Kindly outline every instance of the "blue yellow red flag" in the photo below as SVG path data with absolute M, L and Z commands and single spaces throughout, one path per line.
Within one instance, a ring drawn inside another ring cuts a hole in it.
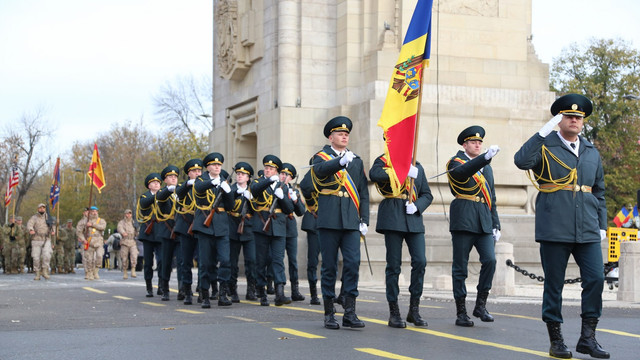
M 616 225 L 617 227 L 621 227 L 624 223 L 628 221 L 631 215 L 628 210 L 624 207 L 622 207 L 622 208 L 617 214 L 614 218 L 613 221 Z M 633 209 L 636 211 L 637 213 L 637 209 Z
M 388 160 L 390 167 L 388 172 L 394 195 L 398 195 L 407 177 L 413 158 L 413 152 L 416 139 L 416 128 L 422 83 L 422 72 L 428 64 L 428 60 L 430 56 L 431 36 L 432 0 L 418 0 L 406 34 L 403 43 L 397 63 L 394 68 L 383 110 L 377 125 L 383 129 L 385 138 L 385 155 Z

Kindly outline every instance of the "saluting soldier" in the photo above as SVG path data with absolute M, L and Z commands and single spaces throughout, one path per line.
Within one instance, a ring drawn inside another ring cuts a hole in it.
M 50 279 L 49 272 L 50 259 L 52 254 L 51 237 L 54 233 L 52 229 L 50 229 L 47 223 L 46 205 L 41 202 L 38 206 L 37 214 L 33 215 L 29 220 L 26 227 L 28 232 L 31 237 L 31 244 L 32 248 L 31 253 L 33 260 L 34 269 L 36 273 L 34 280 L 40 280 L 41 275 L 46 279 Z
M 144 277 L 146 285 L 147 297 L 153 297 L 153 288 L 152 286 L 154 253 L 158 272 L 158 295 L 162 294 L 161 280 L 160 276 L 162 267 L 162 244 L 161 240 L 157 235 L 158 230 L 154 228 L 160 227 L 157 223 L 157 217 L 155 205 L 155 194 L 161 189 L 161 174 L 155 172 L 148 174 L 145 180 L 145 185 L 148 190 L 140 196 L 136 209 L 136 214 L 137 220 L 140 225 L 138 239 L 142 241 L 143 245 L 144 267 Z
M 174 227 L 174 231 L 180 239 L 182 254 L 182 276 L 184 299 L 184 305 L 192 305 L 192 287 L 193 277 L 192 273 L 194 254 L 198 247 L 198 242 L 192 231 L 192 226 L 194 218 L 195 208 L 194 196 L 192 191 L 195 181 L 202 173 L 203 164 L 201 159 L 191 159 L 184 164 L 183 170 L 189 179 L 176 187 L 176 194 L 178 198 L 176 210 L 176 223 Z
M 77 224 L 76 233 L 79 240 L 84 246 L 85 250 L 83 254 L 85 269 L 85 279 L 90 280 L 99 280 L 99 264 L 102 260 L 102 256 L 104 247 L 103 233 L 106 227 L 106 221 L 98 216 L 98 207 L 92 205 L 89 209 L 88 217 L 83 219 Z
M 453 293 L 456 306 L 457 316 L 455 323 L 458 326 L 470 327 L 474 325 L 467 314 L 465 301 L 467 293 L 465 283 L 468 273 L 468 260 L 471 249 L 475 247 L 479 255 L 481 266 L 477 290 L 476 304 L 472 314 L 485 322 L 494 322 L 493 318 L 486 309 L 486 302 L 491 288 L 496 264 L 494 243 L 500 238 L 500 224 L 497 211 L 493 172 L 490 164 L 491 160 L 500 150 L 497 145 L 493 145 L 482 155 L 482 147 L 485 130 L 479 126 L 469 126 L 458 135 L 457 142 L 464 148 L 447 162 L 449 186 L 454 198 L 450 206 L 450 231 L 452 235 L 453 260 L 452 265 Z
M 314 189 L 310 169 L 304 176 L 300 184 L 301 191 L 304 198 L 305 206 L 305 211 L 302 218 L 301 226 L 301 230 L 305 231 L 307 235 L 307 277 L 311 294 L 310 305 L 321 305 L 318 295 L 317 288 L 317 267 L 319 262 L 320 246 L 317 227 L 317 211 L 318 207 L 317 202 L 317 193 Z M 309 165 L 313 164 L 310 158 Z
M 419 309 L 420 300 L 423 290 L 424 277 L 426 264 L 425 243 L 425 229 L 422 214 L 431 203 L 433 199 L 423 168 L 417 161 L 415 166 L 411 165 L 406 181 L 397 190 L 392 187 L 389 172 L 394 170 L 390 167 L 388 159 L 385 155 L 381 155 L 375 160 L 368 177 L 375 183 L 377 189 L 384 198 L 379 205 L 376 228 L 376 232 L 384 235 L 386 251 L 386 268 L 385 272 L 386 290 L 386 295 L 390 311 L 389 326 L 396 328 L 406 328 L 406 323 L 401 319 L 398 303 L 399 288 L 398 283 L 402 262 L 402 242 L 406 242 L 411 258 L 410 305 L 406 321 L 412 323 L 416 326 L 427 326 L 427 322 L 420 316 Z
M 119 221 L 117 225 L 117 230 L 121 237 L 120 263 L 123 270 L 123 279 L 128 279 L 128 274 L 129 264 L 131 267 L 131 278 L 137 278 L 136 270 L 138 254 L 139 254 L 135 239 L 136 231 L 132 216 L 132 210 L 126 209 L 124 212 L 124 218 Z
M 179 289 L 178 300 L 184 300 L 184 295 L 182 288 L 182 253 L 180 247 L 180 240 L 174 232 L 175 220 L 175 203 L 177 198 L 175 191 L 178 181 L 179 169 L 173 165 L 169 165 L 162 170 L 161 176 L 166 186 L 159 190 L 155 195 L 156 210 L 158 222 L 158 235 L 162 242 L 162 262 L 164 265 L 162 269 L 161 276 L 163 289 L 161 301 L 169 301 L 169 285 L 172 269 L 174 255 L 177 263 L 177 274 Z
M 229 226 L 231 271 L 230 292 L 232 302 L 240 302 L 237 290 L 237 281 L 239 270 L 238 264 L 240 251 L 243 250 L 244 265 L 247 282 L 247 289 L 245 299 L 253 301 L 257 300 L 256 291 L 256 257 L 255 242 L 253 233 L 252 222 L 253 211 L 250 203 L 252 196 L 248 186 L 254 171 L 251 165 L 245 162 L 238 162 L 234 167 L 236 177 L 236 181 L 231 187 L 231 194 L 234 198 L 234 204 L 233 208 L 229 213 Z
M 299 291 L 297 258 L 298 238 L 297 222 L 295 216 L 302 216 L 305 211 L 305 207 L 298 189 L 291 185 L 291 181 L 298 175 L 296 169 L 291 163 L 283 163 L 283 167 L 280 171 L 280 181 L 285 183 L 289 188 L 288 196 L 292 201 L 294 205 L 294 212 L 288 215 L 286 221 L 287 226 L 286 245 L 286 252 L 288 260 L 289 279 L 291 284 L 291 299 L 294 301 L 304 301 L 305 297 Z
M 277 156 L 269 154 L 263 158 L 263 167 L 264 176 L 253 181 L 250 186 L 250 190 L 253 197 L 252 203 L 255 213 L 253 227 L 256 248 L 258 295 L 261 306 L 269 306 L 265 287 L 267 284 L 268 258 L 270 254 L 274 274 L 275 292 L 275 306 L 291 303 L 291 298 L 284 296 L 284 286 L 286 282 L 286 277 L 284 269 L 284 256 L 286 241 L 286 216 L 293 212 L 293 202 L 284 194 L 288 194 L 288 187 L 283 183 L 279 181 L 279 171 L 282 167 L 282 162 Z
M 565 273 L 569 257 L 571 254 L 579 267 L 582 281 L 582 293 L 581 314 L 582 322 L 581 335 L 575 351 L 597 358 L 609 358 L 610 354 L 602 348 L 595 338 L 596 327 L 602 312 L 602 294 L 604 286 L 603 260 L 600 242 L 606 240 L 607 217 L 604 175 L 600 154 L 593 144 L 580 135 L 584 125 L 584 119 L 592 113 L 593 105 L 587 97 L 577 94 L 567 94 L 556 99 L 550 110 L 554 117 L 526 142 L 514 156 L 516 167 L 525 170 L 531 170 L 535 176 L 537 189 L 535 239 L 540 245 L 540 255 L 545 277 L 541 319 L 546 323 L 551 344 L 549 355 L 560 358 L 571 358 L 572 354 L 565 344 L 561 331 L 562 315 L 562 295 Z M 559 131 L 552 130 L 558 124 Z
M 220 292 L 218 298 L 218 306 L 229 306 L 233 303 L 228 299 L 230 274 L 229 224 L 227 211 L 232 209 L 233 203 L 233 197 L 229 195 L 231 189 L 227 180 L 221 176 L 222 165 L 225 159 L 222 154 L 216 152 L 208 154 L 202 161 L 207 171 L 195 180 L 193 189 L 196 201 L 196 206 L 193 230 L 198 240 L 199 254 L 199 269 L 200 289 L 202 297 L 202 308 L 210 308 L 209 289 L 212 283 L 218 281 L 220 285 Z M 217 279 L 212 276 L 216 263 L 220 263 L 217 273 Z
M 335 316 L 334 300 L 339 248 L 343 257 L 343 290 L 345 296 L 343 306 L 345 311 L 342 322 L 343 327 L 361 328 L 366 325 L 356 315 L 356 298 L 358 294 L 358 285 L 360 258 L 360 236 L 366 236 L 369 220 L 369 196 L 366 177 L 362 159 L 347 148 L 352 124 L 350 118 L 339 116 L 330 120 L 324 127 L 324 134 L 329 140 L 330 144 L 314 155 L 313 160 L 312 174 L 315 185 L 319 190 L 318 199 L 318 220 L 317 224 L 321 247 L 322 259 L 322 278 L 321 283 L 325 314 L 324 327 L 331 329 L 340 329 Z

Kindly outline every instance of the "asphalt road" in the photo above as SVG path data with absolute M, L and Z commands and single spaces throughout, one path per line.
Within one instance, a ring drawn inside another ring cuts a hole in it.
M 198 305 L 187 306 L 176 300 L 177 286 L 173 278 L 171 284 L 171 302 L 161 302 L 159 296 L 146 298 L 143 278 L 123 280 L 119 271 L 101 271 L 101 280 L 86 282 L 81 268 L 76 275 L 52 275 L 51 280 L 32 281 L 33 274 L 0 275 L 0 359 L 207 359 L 466 359 L 531 359 L 548 358 L 549 345 L 546 328 L 540 319 L 540 305 L 517 302 L 489 303 L 488 309 L 495 317 L 495 323 L 483 323 L 476 319 L 474 328 L 455 327 L 455 306 L 453 302 L 427 298 L 421 302 L 421 314 L 430 324 L 425 329 L 409 325 L 405 330 L 387 327 L 388 309 L 384 293 L 362 289 L 357 304 L 357 314 L 367 324 L 363 330 L 348 329 L 330 330 L 323 328 L 323 307 L 309 305 L 307 288 L 301 287 L 308 299 L 280 307 L 273 306 L 262 307 L 256 302 L 243 301 L 230 307 L 217 307 L 214 301 L 211 309 L 203 309 Z M 596 335 L 601 345 L 617 359 L 640 359 L 640 310 L 636 308 L 612 308 L 606 307 Z M 591 357 L 575 352 L 580 327 L 579 306 L 565 306 L 563 330 L 566 342 L 576 358 L 587 359 Z M 406 316 L 409 298 L 405 296 L 400 299 L 401 313 Z M 244 285 L 239 291 L 244 296 Z

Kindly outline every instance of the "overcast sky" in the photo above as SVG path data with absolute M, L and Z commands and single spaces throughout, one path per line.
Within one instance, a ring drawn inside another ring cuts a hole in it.
M 181 76 L 212 74 L 212 26 L 213 0 L 107 0 L 0 0 L 0 124 L 5 125 L 20 119 L 21 115 L 38 107 L 44 108 L 48 119 L 58 130 L 59 139 L 53 145 L 52 151 L 65 152 L 75 140 L 85 141 L 94 139 L 96 133 L 109 130 L 113 124 L 144 119 L 150 125 L 154 117 L 151 97 L 165 84 Z M 637 50 L 640 46 L 640 0 L 533 0 L 533 42 L 538 55 L 546 64 L 559 55 L 562 49 L 575 42 L 584 42 L 591 37 L 627 39 Z

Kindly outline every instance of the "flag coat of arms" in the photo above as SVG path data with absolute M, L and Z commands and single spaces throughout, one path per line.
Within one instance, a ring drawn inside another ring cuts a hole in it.
M 102 166 L 98 149 L 97 144 L 94 144 L 94 148 L 93 152 L 90 166 L 89 170 L 86 174 L 92 179 L 92 183 L 96 186 L 100 194 L 102 189 L 106 186 L 106 183 Z
M 423 73 L 430 57 L 432 0 L 418 0 L 401 49 L 397 63 L 394 68 L 383 110 L 377 125 L 383 129 L 385 138 L 385 156 L 388 161 L 390 181 L 394 195 L 398 195 L 407 177 L 414 156 L 413 152 L 416 139 L 416 128 L 420 107 Z

